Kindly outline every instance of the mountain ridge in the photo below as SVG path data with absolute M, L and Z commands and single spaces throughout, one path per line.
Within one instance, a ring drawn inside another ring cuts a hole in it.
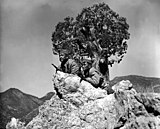
M 43 101 L 50 99 L 51 97 L 51 91 L 48 97 L 47 94 L 41 98 L 39 98 L 35 96 L 28 94 L 27 94 L 16 88 L 11 88 L 1 93 L 0 94 L 0 115 L 1 119 L 0 124 L 0 129 L 6 128 L 5 127 L 5 126 L 10 120 L 13 117 L 20 119 L 24 116 L 25 116 L 33 110 L 37 108 L 45 102 Z M 52 93 L 54 94 L 53 91 Z
M 133 88 L 136 89 L 137 92 L 153 92 L 160 93 L 160 78 L 156 77 L 148 77 L 137 75 L 127 75 L 125 76 L 120 76 L 116 77 L 110 81 L 110 85 L 111 87 L 117 83 L 123 80 L 128 80 L 133 84 Z

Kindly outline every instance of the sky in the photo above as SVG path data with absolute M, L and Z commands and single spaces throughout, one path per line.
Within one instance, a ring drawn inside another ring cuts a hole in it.
M 150 77 L 160 77 L 160 68 L 159 70 L 160 62 L 160 16 L 159 18 L 160 10 L 160 0 L 1 0 L 0 35 L 0 93 L 10 88 L 17 88 L 26 93 L 34 95 L 38 97 L 42 97 L 47 93 L 53 91 L 52 78 L 54 73 L 55 73 L 54 69 L 51 65 L 51 63 L 59 64 L 58 57 L 52 54 L 52 47 L 51 36 L 56 24 L 61 21 L 67 16 L 71 16 L 75 17 L 84 7 L 92 6 L 94 3 L 103 2 L 109 5 L 109 7 L 120 15 L 127 18 L 127 22 L 130 26 L 129 31 L 131 36 L 127 43 L 128 43 L 128 48 L 127 53 L 120 64 L 116 64 L 110 68 L 110 78 L 112 79 L 117 76 L 136 75 L 140 75 Z

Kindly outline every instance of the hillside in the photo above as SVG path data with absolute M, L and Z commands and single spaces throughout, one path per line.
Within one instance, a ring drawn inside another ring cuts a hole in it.
M 47 96 L 47 95 L 41 98 L 36 97 L 28 94 L 26 94 L 19 90 L 15 88 L 11 88 L 6 91 L 2 93 L 0 93 L 0 123 L 0 127 L 1 129 L 5 127 L 6 123 L 13 117 L 21 119 L 22 117 L 26 115 L 32 111 L 37 108 L 45 102 L 43 101 L 50 99 L 51 97 L 51 93 L 49 94 L 50 96 Z M 53 91 L 52 94 L 53 96 Z

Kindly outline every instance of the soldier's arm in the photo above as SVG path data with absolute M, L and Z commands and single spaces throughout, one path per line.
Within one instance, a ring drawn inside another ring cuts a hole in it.
M 90 73 L 90 77 L 85 78 L 85 80 L 92 84 L 94 86 L 98 86 L 100 81 L 100 77 L 101 78 L 99 74 L 95 71 L 95 73 L 94 71 L 91 75 Z
M 60 64 L 57 68 L 60 70 L 61 70 L 61 66 Z
M 78 74 L 79 72 L 79 68 L 78 64 L 74 61 L 72 61 L 70 68 L 70 73 L 73 74 Z

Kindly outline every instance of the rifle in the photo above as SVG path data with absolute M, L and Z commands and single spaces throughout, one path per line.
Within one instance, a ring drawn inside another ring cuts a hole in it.
M 61 69 L 56 66 L 57 65 L 52 64 L 52 67 L 53 65 L 56 70 L 56 72 L 59 71 L 63 71 Z

